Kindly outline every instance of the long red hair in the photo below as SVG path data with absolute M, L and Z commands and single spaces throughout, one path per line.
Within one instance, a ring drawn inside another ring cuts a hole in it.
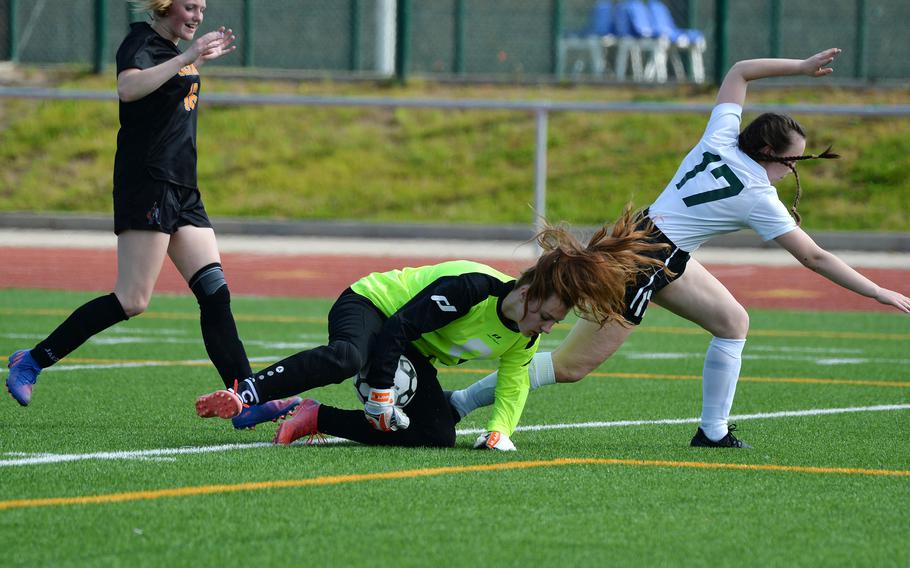
M 521 275 L 516 285 L 529 285 L 525 308 L 528 301 L 543 301 L 555 295 L 565 306 L 573 307 L 586 318 L 602 324 L 613 321 L 625 322 L 625 288 L 643 271 L 665 267 L 663 262 L 641 253 L 658 251 L 670 246 L 650 239 L 654 227 L 650 221 L 644 222 L 642 214 L 627 206 L 615 223 L 601 227 L 585 246 L 564 226 L 547 226 L 534 237 L 544 252 L 535 264 Z

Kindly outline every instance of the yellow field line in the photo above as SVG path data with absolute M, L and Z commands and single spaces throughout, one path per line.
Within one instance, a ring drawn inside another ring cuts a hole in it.
M 0 501 L 0 510 L 54 506 L 103 504 L 176 497 L 181 497 L 249 491 L 331 485 L 393 479 L 404 479 L 466 473 L 564 466 L 569 465 L 619 465 L 653 467 L 713 469 L 804 473 L 882 476 L 910 476 L 910 471 L 900 470 L 774 465 L 651 460 L 587 458 L 560 458 L 552 460 L 521 461 L 492 464 L 427 468 L 396 471 L 327 476 L 305 479 L 267 481 L 187 487 L 86 496 L 12 500 Z
M 737 380 L 744 382 L 822 384 L 872 386 L 910 388 L 910 381 L 853 380 L 849 379 L 831 379 L 800 377 L 741 377 Z M 675 380 L 698 381 L 703 380 L 700 375 L 657 374 L 651 373 L 592 372 L 588 377 L 636 379 L 657 380 Z M 457 373 L 483 375 L 491 373 L 495 369 L 464 368 L 455 367 L 451 368 L 443 368 L 439 370 L 440 374 L 451 373 Z
M 240 321 L 291 323 L 309 323 L 318 324 L 327 322 L 325 317 L 291 316 L 240 314 L 234 314 L 235 319 Z M 65 317 L 71 314 L 71 310 L 49 309 L 17 309 L 1 308 L 0 315 L 48 316 L 59 317 Z M 153 311 L 143 313 L 140 317 L 144 319 L 183 320 L 199 320 L 198 312 L 194 313 L 188 312 L 172 312 Z
M 795 330 L 759 330 L 749 330 L 749 336 L 760 337 L 813 337 L 835 339 L 870 339 L 903 341 L 910 340 L 910 334 L 902 333 L 854 332 Z M 235 314 L 235 319 L 239 321 L 290 323 L 308 323 L 319 324 L 326 323 L 326 317 Z M 645 325 L 637 328 L 636 333 L 702 335 L 707 333 L 704 329 L 693 327 L 653 326 Z M 0 315 L 50 316 L 63 317 L 70 315 L 71 310 L 49 309 L 20 309 L 0 308 Z M 136 317 L 152 319 L 195 320 L 199 318 L 198 313 L 152 311 Z M 572 327 L 570 323 L 557 324 L 558 328 L 566 329 Z
M 867 332 L 846 332 L 813 330 L 777 330 L 749 329 L 748 336 L 775 337 L 811 337 L 845 339 L 864 339 L 897 340 L 901 341 L 910 339 L 910 334 Z M 694 327 L 646 326 L 642 326 L 635 332 L 640 333 L 679 334 L 695 335 L 708 334 L 704 329 Z

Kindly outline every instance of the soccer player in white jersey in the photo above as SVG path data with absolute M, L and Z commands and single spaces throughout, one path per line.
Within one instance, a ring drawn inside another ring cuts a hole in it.
M 828 66 L 842 50 L 833 47 L 805 59 L 756 59 L 737 62 L 725 76 L 703 136 L 683 161 L 657 200 L 645 211 L 657 228 L 654 239 L 671 244 L 665 255 L 666 267 L 633 284 L 628 290 L 626 319 L 638 325 L 650 300 L 707 330 L 712 336 L 705 358 L 703 373 L 703 402 L 700 426 L 691 441 L 693 447 L 751 447 L 733 435 L 734 426 L 728 423 L 749 325 L 749 315 L 726 288 L 697 261 L 688 256 L 704 242 L 717 235 L 752 227 L 764 240 L 774 240 L 808 268 L 851 291 L 910 314 L 910 298 L 879 286 L 815 243 L 799 226 L 800 219 L 796 210 L 801 190 L 795 164 L 799 160 L 838 157 L 827 150 L 819 155 L 805 155 L 806 137 L 798 123 L 788 116 L 771 113 L 761 114 L 740 133 L 741 115 L 749 81 L 768 77 L 798 75 L 821 77 L 834 71 Z M 578 382 L 612 355 L 635 328 L 617 321 L 603 326 L 581 318 L 555 352 L 536 354 L 530 370 L 531 390 L 553 382 Z M 478 406 L 488 405 L 497 378 L 495 373 L 462 390 L 451 393 L 450 402 L 461 418 Z M 792 171 L 796 177 L 797 191 L 791 217 L 772 184 Z

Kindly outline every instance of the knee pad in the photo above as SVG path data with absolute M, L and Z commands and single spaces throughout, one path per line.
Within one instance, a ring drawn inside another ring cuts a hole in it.
M 230 295 L 221 265 L 220 263 L 212 263 L 200 269 L 189 281 L 189 286 L 196 297 L 199 304 L 201 305 L 221 303 L 229 303 L 230 299 Z

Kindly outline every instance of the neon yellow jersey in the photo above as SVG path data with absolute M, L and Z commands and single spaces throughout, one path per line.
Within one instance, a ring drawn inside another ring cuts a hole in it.
M 529 338 L 520 334 L 516 323 L 506 318 L 501 311 L 502 300 L 515 286 L 515 279 L 483 264 L 470 261 L 452 261 L 433 265 L 371 274 L 351 285 L 353 291 L 367 298 L 387 317 L 375 349 L 376 354 L 367 376 L 367 383 L 376 388 L 390 388 L 400 355 L 408 341 L 426 357 L 448 366 L 475 359 L 498 359 L 498 377 L 493 414 L 486 429 L 511 435 L 517 425 L 529 391 L 528 366 L 539 345 L 538 337 Z

